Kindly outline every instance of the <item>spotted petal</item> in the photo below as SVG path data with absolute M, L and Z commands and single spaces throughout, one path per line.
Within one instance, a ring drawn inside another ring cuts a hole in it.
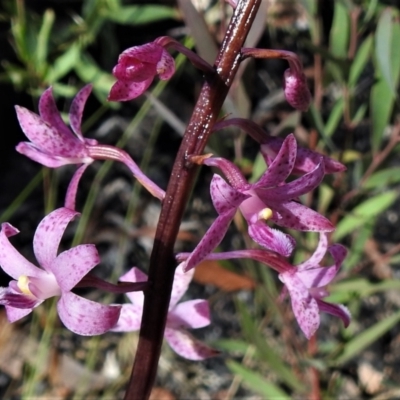
M 33 247 L 35 255 L 40 265 L 47 271 L 51 271 L 51 265 L 57 255 L 58 249 L 61 239 L 68 224 L 73 218 L 79 214 L 78 212 L 65 208 L 59 208 L 49 214 L 41 221 L 36 230 L 33 241 Z
M 137 97 L 144 93 L 153 81 L 153 76 L 148 79 L 140 82 L 131 82 L 118 80 L 112 87 L 109 94 L 108 99 L 110 101 L 127 101 Z
M 147 281 L 148 277 L 139 268 L 133 267 L 126 273 L 118 279 L 122 282 L 142 282 Z M 139 308 L 143 308 L 144 299 L 144 295 L 142 291 L 132 292 L 126 293 L 127 296 L 133 304 Z
M 215 356 L 220 353 L 216 350 L 211 348 L 205 344 L 198 340 L 193 337 L 190 333 L 185 330 L 172 329 L 167 327 L 165 331 L 165 337 L 168 343 L 175 352 L 181 356 L 187 359 L 194 360 L 201 360 Z
M 95 245 L 89 244 L 82 244 L 84 245 L 79 245 L 61 253 L 51 265 L 50 270 L 55 276 L 58 284 L 62 291 L 71 291 L 82 278 L 89 272 L 101 261 Z
M 288 272 L 279 275 L 280 280 L 285 284 L 289 292 L 291 299 L 292 308 L 295 316 L 301 329 L 307 338 L 310 339 L 318 328 L 320 323 L 319 308 L 317 302 L 310 294 L 307 288 L 303 284 L 301 280 L 296 275 L 296 273 Z
M 1 225 L 0 240 L 0 265 L 3 270 L 14 279 L 18 280 L 20 276 L 24 275 L 27 276 L 39 276 L 45 272 L 38 268 L 23 257 L 13 246 L 7 238 L 13 236 L 19 232 L 18 230 L 8 223 L 4 223 Z
M 57 305 L 58 313 L 61 320 L 68 329 L 77 334 L 87 336 L 97 335 L 105 333 L 115 326 L 119 318 L 121 306 L 115 306 L 103 305 L 80 297 L 71 292 L 63 293 Z
M 167 326 L 171 328 L 178 328 L 182 327 L 195 329 L 204 327 L 210 324 L 210 313 L 208 301 L 200 299 L 188 301 L 179 304 L 172 310 L 169 312 Z
M 79 140 L 83 142 L 85 141 L 82 134 L 81 129 L 81 125 L 84 107 L 92 89 L 92 85 L 88 84 L 81 89 L 74 98 L 71 105 L 69 112 L 69 118 L 71 127 L 74 132 Z
M 125 332 L 138 331 L 140 328 L 143 308 L 134 304 L 122 304 L 120 316 L 117 323 L 110 331 L 117 332 Z
M 192 279 L 194 274 L 194 270 L 189 271 L 185 272 L 178 266 L 175 271 L 174 279 L 172 289 L 170 302 L 169 306 L 169 310 L 171 310 L 175 307 L 178 302 L 186 292 Z
M 291 133 L 283 142 L 281 147 L 278 153 L 275 158 L 272 162 L 267 170 L 260 179 L 252 188 L 264 188 L 277 186 L 286 180 L 290 174 L 293 168 L 296 159 L 296 155 L 297 145 L 296 140 Z

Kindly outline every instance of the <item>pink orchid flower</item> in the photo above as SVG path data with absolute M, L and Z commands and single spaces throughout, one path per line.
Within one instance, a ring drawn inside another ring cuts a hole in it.
M 155 76 L 159 75 L 160 79 L 167 80 L 171 78 L 175 71 L 175 65 L 173 57 L 166 51 L 164 47 L 156 42 L 153 42 L 138 46 L 131 47 L 120 54 L 117 65 L 113 68 L 113 74 L 118 80 L 112 87 L 108 97 L 108 101 L 125 101 L 133 99 L 139 96 L 145 92 L 152 82 Z
M 84 107 L 92 89 L 92 85 L 87 85 L 80 90 L 73 100 L 70 109 L 69 118 L 72 131 L 64 123 L 58 110 L 52 92 L 52 88 L 47 89 L 39 99 L 39 116 L 24 107 L 16 106 L 17 116 L 21 127 L 30 142 L 22 142 L 17 145 L 17 151 L 39 163 L 50 168 L 56 168 L 68 164 L 83 164 L 76 172 L 72 179 L 67 192 L 65 207 L 75 209 L 75 201 L 78 184 L 81 177 L 87 166 L 95 160 L 112 160 L 124 163 L 139 181 L 151 194 L 160 199 L 164 198 L 165 192 L 147 177 L 125 151 L 116 147 L 98 144 L 96 140 L 84 138 L 81 131 L 81 124 Z
M 165 338 L 173 350 L 182 357 L 193 360 L 202 360 L 216 355 L 219 353 L 193 337 L 187 330 L 205 327 L 210 324 L 209 306 L 207 301 L 199 299 L 187 301 L 178 304 L 179 300 L 187 290 L 194 273 L 184 273 L 180 267 L 176 269 L 165 330 L 164 334 Z M 135 331 L 139 330 L 140 326 L 144 300 L 143 292 L 132 292 L 127 295 L 132 304 L 126 304 L 122 305 L 121 315 L 118 322 L 112 331 L 121 332 Z M 147 276 L 138 269 L 134 267 L 119 279 L 123 282 L 139 282 L 147 280 Z
M 289 293 L 294 314 L 302 331 L 309 340 L 312 337 L 320 325 L 320 312 L 325 312 L 338 317 L 343 321 L 345 328 L 349 325 L 351 316 L 346 306 L 324 302 L 323 298 L 329 295 L 326 287 L 335 278 L 346 255 L 347 251 L 342 245 L 336 244 L 328 247 L 328 241 L 326 233 L 320 233 L 320 240 L 317 248 L 311 257 L 306 261 L 300 264 L 294 266 L 289 264 L 287 260 L 278 254 L 265 250 L 243 250 L 220 253 L 208 254 L 206 260 L 221 260 L 239 258 L 250 258 L 265 264 L 279 272 L 279 279 L 284 283 L 286 290 L 283 291 Z M 328 250 L 334 259 L 334 265 L 326 267 L 319 264 Z M 190 253 L 181 253 L 177 255 L 178 261 L 183 262 L 182 267 L 186 269 L 185 264 L 190 257 Z
M 13 247 L 8 238 L 20 232 L 9 223 L 3 223 L 0 234 L 0 264 L 3 270 L 15 280 L 11 281 L 8 288 L 0 288 L 0 304 L 5 305 L 8 321 L 13 322 L 29 314 L 32 310 L 48 298 L 55 296 L 60 296 L 57 307 L 60 318 L 67 328 L 73 332 L 82 335 L 97 335 L 105 333 L 115 325 L 119 317 L 121 307 L 113 305 L 103 305 L 78 296 L 71 291 L 83 277 L 99 263 L 99 255 L 94 245 L 86 244 L 76 246 L 57 255 L 58 248 L 63 234 L 68 224 L 79 213 L 66 208 L 60 208 L 47 215 L 40 223 L 34 235 L 33 246 L 36 258 L 42 268 L 38 268 L 26 259 Z
M 281 226 L 302 231 L 314 231 L 321 232 L 334 230 L 333 225 L 325 217 L 296 201 L 298 197 L 316 188 L 324 177 L 324 165 L 322 159 L 312 171 L 289 183 L 285 183 L 286 178 L 290 175 L 295 163 L 297 151 L 296 141 L 293 135 L 289 135 L 284 141 L 278 154 L 268 169 L 256 184 L 249 184 L 245 179 L 237 167 L 228 161 L 220 158 L 208 158 L 201 161 L 205 165 L 219 167 L 227 177 L 231 185 L 226 182 L 218 175 L 214 175 L 211 184 L 211 195 L 214 206 L 219 215 L 191 254 L 186 264 L 186 270 L 193 268 L 215 249 L 222 240 L 237 209 L 241 212 L 248 224 L 248 232 L 250 237 L 261 246 L 274 251 L 284 256 L 289 256 L 294 248 L 295 242 L 291 236 L 268 226 L 264 221 L 269 220 Z

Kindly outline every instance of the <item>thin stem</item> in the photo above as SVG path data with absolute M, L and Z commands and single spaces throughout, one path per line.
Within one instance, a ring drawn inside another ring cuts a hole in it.
M 198 155 L 202 153 L 238 68 L 240 60 L 240 52 L 260 4 L 261 0 L 241 0 L 236 9 L 229 26 L 219 54 L 214 65 L 216 73 L 204 83 L 197 103 L 185 133 L 172 170 L 171 176 L 163 202 L 149 267 L 149 286 L 144 293 L 145 297 L 139 341 L 131 378 L 124 399 L 135 399 L 144 400 L 148 399 L 156 376 L 158 361 L 160 354 L 176 264 L 173 251 L 181 220 L 193 185 L 196 167 L 188 161 L 188 155 Z

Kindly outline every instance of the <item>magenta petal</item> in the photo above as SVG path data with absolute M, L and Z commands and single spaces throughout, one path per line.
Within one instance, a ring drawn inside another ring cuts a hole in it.
M 1 225 L 0 238 L 0 265 L 3 270 L 14 279 L 18 280 L 21 275 L 32 276 L 36 277 L 44 273 L 44 272 L 24 258 L 13 246 L 7 238 L 13 236 L 19 232 L 18 230 L 8 223 L 4 223 Z
M 300 327 L 307 338 L 310 339 L 318 328 L 320 323 L 319 308 L 316 300 L 311 295 L 300 279 L 294 273 L 288 272 L 279 275 L 280 280 L 285 284 L 289 292 L 291 299 L 292 309 Z
M 347 249 L 343 246 L 339 244 L 336 244 L 329 247 L 328 250 L 331 254 L 333 258 L 336 265 L 340 267 L 344 260 L 347 254 Z
M 51 265 L 50 270 L 54 275 L 60 288 L 63 292 L 72 290 L 81 279 L 89 272 L 101 261 L 95 245 L 89 244 L 82 244 L 60 253 Z
M 87 336 L 103 334 L 113 328 L 117 322 L 120 314 L 120 306 L 103 305 L 80 297 L 71 292 L 63 293 L 58 303 L 57 307 L 60 319 L 68 329 L 77 334 Z
M 129 48 L 122 52 L 119 58 L 119 62 L 127 57 L 131 57 L 140 61 L 153 64 L 157 64 L 161 58 L 164 48 L 160 45 L 154 42 L 150 42 L 142 45 Z
M 223 179 L 219 175 L 215 174 L 212 178 L 210 188 L 210 192 L 213 204 L 218 214 L 222 214 L 228 211 L 238 207 L 243 201 L 250 197 L 249 195 L 243 194 L 232 187 Z
M 322 161 L 314 170 L 307 174 L 291 182 L 278 187 L 267 189 L 269 190 L 257 189 L 256 191 L 260 198 L 267 203 L 270 201 L 285 201 L 295 199 L 300 196 L 304 194 L 309 192 L 317 187 L 321 182 L 324 176 L 324 166 Z
M 303 231 L 330 232 L 334 230 L 335 228 L 329 220 L 320 214 L 301 204 L 294 201 L 279 203 L 274 203 L 270 206 L 275 210 L 271 220 L 281 226 L 298 230 Z
M 301 111 L 307 111 L 310 105 L 311 101 L 311 94 L 307 85 L 307 81 L 304 73 L 293 70 L 289 68 L 285 71 L 284 76 L 284 91 L 285 97 L 288 103 L 294 108 Z
M 169 310 L 172 310 L 181 298 L 186 292 L 192 279 L 194 274 L 194 270 L 189 271 L 185 272 L 180 268 L 176 268 L 174 278 L 169 307 Z
M 88 84 L 81 89 L 74 98 L 71 105 L 69 112 L 69 118 L 71 127 L 73 131 L 82 142 L 85 142 L 81 131 L 81 124 L 83 112 L 87 99 L 90 94 L 92 89 L 92 85 Z
M 117 323 L 110 331 L 117 332 L 125 332 L 138 331 L 140 328 L 143 308 L 133 304 L 123 304 L 121 310 L 120 316 Z
M 295 244 L 295 240 L 291 236 L 284 233 L 278 230 L 269 227 L 265 222 L 261 221 L 255 222 L 257 223 L 249 224 L 248 231 L 249 235 L 255 242 L 264 247 L 270 250 L 272 250 L 286 257 L 290 256 L 294 248 Z
M 160 61 L 157 64 L 157 73 L 158 73 L 161 80 L 167 80 L 171 78 L 175 71 L 175 63 L 173 58 L 167 51 L 163 49 L 162 52 Z
M 173 310 L 169 312 L 167 325 L 171 328 L 179 328 L 179 327 L 196 329 L 204 327 L 210 324 L 210 313 L 208 301 L 200 299 L 197 299 L 184 302 L 177 305 Z
M 194 338 L 191 334 L 184 330 L 171 329 L 167 327 L 165 331 L 165 337 L 167 341 L 173 350 L 178 354 L 183 357 L 187 359 L 194 360 L 201 360 L 215 356 L 220 353 L 216 350 L 211 348 L 205 344 Z
M 310 172 L 315 169 L 320 162 L 322 156 L 325 167 L 325 174 L 329 174 L 338 172 L 345 171 L 346 167 L 341 163 L 329 157 L 303 147 L 297 146 L 297 154 L 295 163 L 291 173 L 297 175 L 298 175 Z M 277 155 L 283 143 L 283 139 L 276 137 L 265 137 L 265 143 L 261 145 L 261 152 L 267 164 L 270 165 Z
M 16 308 L 9 306 L 5 306 L 7 318 L 10 323 L 12 323 L 24 317 L 33 311 L 31 310 L 33 309 L 24 309 Z
M 41 221 L 36 230 L 33 241 L 33 247 L 35 255 L 40 265 L 47 271 L 51 271 L 51 265 L 57 255 L 58 249 L 61 239 L 68 224 L 75 216 L 79 215 L 78 212 L 65 208 L 59 208 L 49 214 Z
M 293 134 L 289 134 L 283 142 L 281 147 L 278 153 L 275 158 L 272 162 L 267 170 L 260 179 L 253 187 L 254 188 L 272 187 L 277 186 L 281 183 L 285 181 L 290 174 L 293 168 L 296 158 L 297 144 Z
M 228 229 L 230 223 L 236 211 L 235 208 L 231 210 L 218 216 L 203 237 L 191 254 L 187 260 L 184 269 L 188 271 L 193 268 L 198 264 L 205 259 L 207 255 L 211 253 L 220 243 L 225 235 Z
M 58 110 L 53 96 L 51 86 L 41 95 L 39 102 L 39 113 L 41 118 L 51 126 L 57 130 L 61 137 L 68 139 L 72 137 L 72 133 L 71 132 L 62 119 L 60 114 Z
M 347 307 L 344 306 L 340 304 L 334 304 L 328 303 L 319 299 L 316 299 L 316 300 L 321 312 L 322 311 L 338 317 L 343 321 L 345 327 L 347 328 L 349 325 L 351 321 L 351 315 Z
M 78 188 L 79 182 L 83 174 L 89 165 L 90 164 L 84 164 L 78 168 L 75 172 L 69 184 L 66 195 L 65 200 L 64 207 L 73 210 L 75 210 L 76 204 L 76 196 Z
M 319 267 L 307 269 L 297 273 L 297 275 L 308 289 L 314 288 L 323 287 L 329 284 L 333 280 L 337 273 L 340 266 L 341 265 L 337 265 L 329 267 Z
M 133 82 L 123 81 L 119 80 L 113 85 L 110 91 L 108 98 L 109 101 L 127 101 L 135 98 L 139 96 L 145 92 L 150 85 L 154 78 L 153 77 L 141 82 Z
M 144 282 L 148 280 L 147 275 L 137 268 L 133 267 L 126 273 L 118 279 L 122 282 Z M 140 291 L 134 292 L 126 293 L 127 296 L 133 304 L 139 308 L 143 308 L 144 298 L 144 294 Z
M 57 168 L 64 165 L 68 164 L 73 163 L 71 159 L 67 158 L 61 158 L 56 156 L 52 156 L 44 152 L 40 149 L 36 147 L 33 143 L 27 142 L 21 142 L 16 146 L 16 150 L 21 154 L 25 156 L 38 163 L 50 168 Z
M 319 238 L 320 236 L 318 245 L 316 249 L 310 258 L 304 262 L 297 265 L 297 270 L 302 271 L 311 268 L 319 264 L 325 255 L 328 248 L 328 237 L 326 233 L 322 232 L 321 231 Z

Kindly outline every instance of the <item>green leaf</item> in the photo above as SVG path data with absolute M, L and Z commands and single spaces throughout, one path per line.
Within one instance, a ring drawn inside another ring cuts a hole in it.
M 79 44 L 75 42 L 69 47 L 67 51 L 58 57 L 53 64 L 48 70 L 45 79 L 49 84 L 53 84 L 73 69 L 79 61 L 81 48 Z
M 227 364 L 228 368 L 243 379 L 243 383 L 250 389 L 260 394 L 266 398 L 264 399 L 270 399 L 289 400 L 292 398 L 276 385 L 267 381 L 263 376 L 249 369 L 234 361 L 228 361 Z
M 375 47 L 376 59 L 379 64 L 382 75 L 391 90 L 393 95 L 395 95 L 395 85 L 392 68 L 392 64 L 391 60 L 393 55 L 392 50 L 393 32 L 393 25 L 394 13 L 390 8 L 386 8 L 382 13 L 379 19 L 377 27 L 376 36 Z M 398 46 L 398 41 L 395 45 Z M 396 51 L 398 51 L 397 47 Z
M 243 303 L 237 301 L 238 310 L 240 317 L 243 333 L 248 340 L 256 347 L 256 354 L 259 359 L 267 363 L 272 370 L 290 387 L 295 390 L 302 390 L 303 386 L 301 382 L 296 377 L 292 371 L 283 362 L 280 355 L 277 354 L 276 351 L 269 346 L 264 336 L 260 333 L 255 321 L 251 316 Z
M 331 32 L 330 33 L 330 48 L 331 52 L 335 57 L 344 59 L 347 58 L 348 46 L 350 23 L 349 14 L 348 9 L 339 1 L 335 1 L 334 15 Z
M 362 188 L 367 189 L 374 189 L 386 187 L 400 182 L 400 167 L 392 167 L 383 169 L 373 174 L 362 184 Z
M 39 71 L 44 72 L 46 68 L 46 64 L 48 53 L 48 48 L 50 37 L 51 32 L 55 19 L 55 15 L 53 10 L 47 9 L 44 14 L 42 25 L 39 31 L 37 39 L 36 50 L 35 55 L 36 69 Z
M 388 191 L 390 192 L 383 193 L 365 201 L 353 209 L 350 214 L 343 218 L 338 224 L 336 230 L 333 234 L 333 240 L 338 241 L 348 234 L 354 231 L 385 210 L 397 199 L 398 195 L 396 191 Z
M 348 83 L 350 88 L 355 86 L 371 55 L 373 44 L 373 37 L 374 36 L 370 35 L 363 41 L 358 50 L 350 68 L 349 79 Z
M 113 12 L 104 14 L 106 18 L 117 23 L 122 24 L 136 25 L 149 23 L 158 21 L 164 19 L 169 19 L 167 18 L 175 19 L 178 17 L 178 13 L 176 9 L 166 6 L 148 5 L 146 6 L 129 6 L 121 7 L 117 10 L 113 10 Z
M 335 365 L 341 365 L 345 363 L 357 355 L 378 339 L 397 324 L 400 320 L 400 311 L 377 323 L 371 327 L 363 331 L 355 337 L 345 345 L 341 354 L 334 362 Z
M 212 343 L 213 347 L 226 351 L 231 352 L 240 353 L 243 357 L 248 350 L 250 346 L 247 342 L 239 340 L 229 339 L 222 339 L 215 341 Z
M 337 100 L 330 114 L 327 122 L 325 126 L 325 134 L 329 136 L 333 136 L 332 135 L 335 131 L 343 115 L 344 107 L 344 102 L 343 98 L 339 98 L 341 99 Z

